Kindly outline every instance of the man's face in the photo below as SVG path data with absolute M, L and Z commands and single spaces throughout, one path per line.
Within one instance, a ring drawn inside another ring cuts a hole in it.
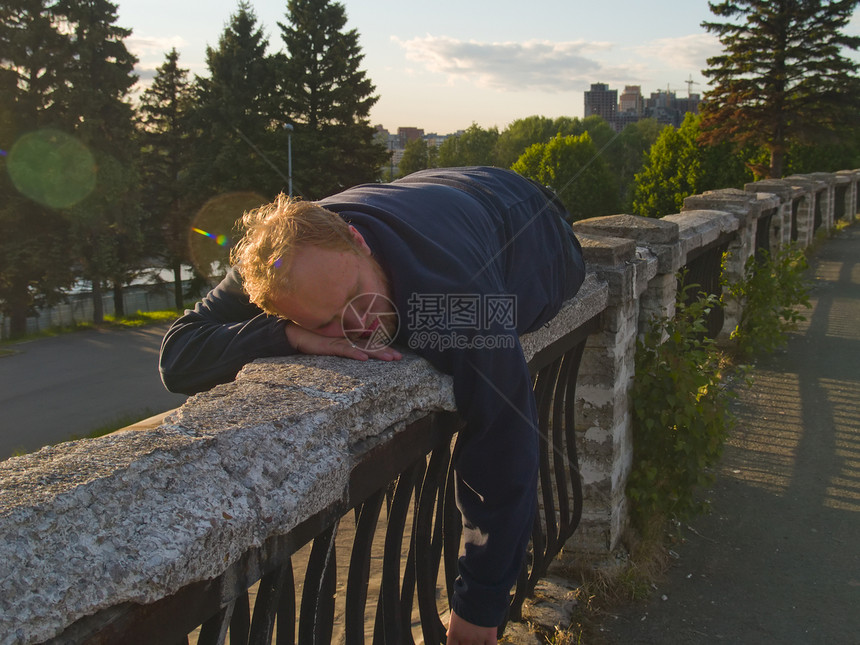
M 384 275 L 365 244 L 355 252 L 330 250 L 312 246 L 301 247 L 295 253 L 290 270 L 290 279 L 294 287 L 291 292 L 277 295 L 273 300 L 274 307 L 280 315 L 313 332 L 330 337 L 346 337 L 354 342 L 372 336 L 380 325 L 391 336 L 396 332 L 397 323 L 390 300 L 388 285 Z

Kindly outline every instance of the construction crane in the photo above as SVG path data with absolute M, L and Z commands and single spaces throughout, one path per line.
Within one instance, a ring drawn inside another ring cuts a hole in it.
M 693 80 L 691 75 L 690 74 L 687 80 L 683 81 L 688 87 L 688 99 L 691 95 L 692 91 L 692 87 L 695 83 L 696 85 L 701 84 Z

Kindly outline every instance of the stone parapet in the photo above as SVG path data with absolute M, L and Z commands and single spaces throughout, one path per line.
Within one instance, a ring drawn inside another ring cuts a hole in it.
M 0 644 L 30 643 L 52 638 L 81 617 L 127 602 L 147 604 L 170 595 L 189 584 L 218 576 L 250 549 L 277 535 L 285 534 L 316 513 L 346 499 L 350 472 L 372 446 L 388 441 L 410 423 L 436 411 L 456 411 L 450 378 L 408 351 L 400 362 L 361 362 L 329 357 L 298 356 L 257 360 L 244 368 L 235 381 L 194 396 L 167 417 L 100 438 L 65 443 L 0 463 L 0 609 Z M 608 302 L 608 286 L 591 273 L 578 293 L 549 324 L 521 338 L 526 359 L 600 313 Z

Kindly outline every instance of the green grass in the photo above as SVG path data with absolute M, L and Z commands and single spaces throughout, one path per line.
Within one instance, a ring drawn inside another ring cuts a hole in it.
M 55 443 L 50 445 L 55 445 L 71 441 L 90 438 L 96 438 L 107 435 L 155 415 L 157 413 L 150 408 L 144 408 L 134 413 L 127 413 L 119 416 L 82 434 L 74 434 L 61 441 Z M 21 456 L 38 450 L 41 448 L 35 448 L 31 450 L 20 448 L 14 451 L 11 456 Z
M 72 326 L 53 327 L 13 339 L 0 340 L 0 357 L 15 353 L 7 347 L 21 342 L 28 341 L 97 328 L 106 329 L 138 328 L 150 325 L 173 321 L 181 315 L 182 311 L 168 310 L 144 312 L 138 310 L 135 314 L 119 318 L 112 316 L 105 316 L 103 323 L 97 325 L 90 321 L 79 322 Z

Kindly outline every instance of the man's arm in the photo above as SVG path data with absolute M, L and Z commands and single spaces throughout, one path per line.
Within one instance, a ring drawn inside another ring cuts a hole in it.
M 467 424 L 458 437 L 454 458 L 457 503 L 463 517 L 465 552 L 459 562 L 459 576 L 455 583 L 451 610 L 473 626 L 497 627 L 504 618 L 510 604 L 510 592 L 520 572 L 526 547 L 531 536 L 537 495 L 538 451 L 537 414 L 531 381 L 516 331 L 499 329 L 484 331 L 495 335 L 494 349 L 457 349 L 434 351 L 424 348 L 420 352 L 438 368 L 452 375 L 457 407 Z
M 233 380 L 242 367 L 256 358 L 291 355 L 297 351 L 289 344 L 286 333 L 287 321 L 266 314 L 249 300 L 242 288 L 241 279 L 237 269 L 233 268 L 216 288 L 208 293 L 200 302 L 171 325 L 162 342 L 159 360 L 159 367 L 163 382 L 169 391 L 193 394 Z

